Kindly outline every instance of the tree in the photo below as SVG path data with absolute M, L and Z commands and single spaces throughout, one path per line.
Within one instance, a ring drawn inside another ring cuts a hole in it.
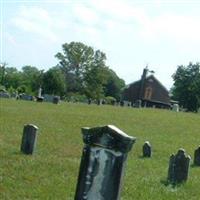
M 178 67 L 175 73 L 173 74 L 174 84 L 172 91 L 172 92 L 174 99 L 179 101 L 180 105 L 187 109 L 189 111 L 197 111 L 200 106 L 200 64 L 198 63 L 194 64 L 190 63 L 189 64 L 188 66 L 182 66 L 184 65 L 178 66 Z
M 64 95 L 65 91 L 65 80 L 64 75 L 59 67 L 54 67 L 48 70 L 48 71 L 44 73 L 43 78 L 43 91 L 48 94 L 60 95 L 60 96 Z
M 4 85 L 5 72 L 6 66 L 8 64 L 4 63 L 0 63 L 0 84 L 3 85 Z
M 103 94 L 103 86 L 104 80 L 102 70 L 105 66 L 106 55 L 99 50 L 94 51 L 93 48 L 82 43 L 78 42 L 72 42 L 68 44 L 66 43 L 62 45 L 63 49 L 63 53 L 57 53 L 55 57 L 59 59 L 59 66 L 65 74 L 65 78 L 67 87 L 67 91 L 70 92 L 78 93 L 87 95 L 87 97 L 92 98 L 100 98 Z
M 65 79 L 67 83 L 67 88 L 69 92 L 83 92 L 83 84 L 84 76 L 85 72 L 89 66 L 93 63 L 94 59 L 94 51 L 92 47 L 84 45 L 83 43 L 77 42 L 71 42 L 70 44 L 66 43 L 62 45 L 63 53 L 58 52 L 55 56 L 59 61 L 59 65 L 57 65 L 61 68 L 65 75 Z
M 19 72 L 16 68 L 12 67 L 5 67 L 4 71 L 4 75 L 2 76 L 4 76 L 2 86 L 3 84 L 6 88 L 7 89 L 11 87 L 14 87 L 12 88 L 17 89 L 20 85 L 22 80 L 22 76 L 21 72 Z
M 43 71 L 38 70 L 36 67 L 30 66 L 25 66 L 23 67 L 22 68 L 22 83 L 20 84 L 25 85 L 26 85 L 26 88 L 28 88 L 28 92 L 32 92 L 37 93 L 38 89 L 41 85 L 42 84 L 41 80 L 42 82 L 42 76 L 41 78 Z
M 115 99 L 119 101 L 120 100 L 121 92 L 122 88 L 125 86 L 125 82 L 122 78 L 121 80 L 114 71 L 108 68 L 105 68 L 105 72 L 103 73 L 105 73 L 107 77 L 106 78 L 106 83 L 104 85 L 104 90 L 105 96 L 111 96 L 115 98 Z

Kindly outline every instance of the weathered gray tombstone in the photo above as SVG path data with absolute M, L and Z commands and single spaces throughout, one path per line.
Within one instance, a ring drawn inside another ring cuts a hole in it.
M 10 98 L 10 94 L 6 92 L 0 92 L 0 98 Z
M 194 165 L 199 166 L 200 166 L 200 146 L 195 150 L 194 155 Z
M 142 105 L 142 101 L 141 100 L 137 100 L 135 104 L 136 109 L 137 108 L 141 108 Z
M 152 148 L 150 143 L 148 142 L 150 141 L 146 141 L 143 146 L 143 157 L 151 157 L 152 153 Z
M 188 177 L 189 168 L 189 164 L 191 159 L 189 155 L 186 156 L 185 150 L 183 149 L 179 149 L 176 155 L 173 155 L 173 154 L 170 156 L 168 172 L 168 181 L 173 184 L 181 183 L 182 182 L 187 181 Z
M 172 111 L 179 112 L 179 105 L 178 104 L 174 104 L 172 107 Z
M 60 97 L 58 96 L 54 96 L 53 98 L 53 102 L 54 104 L 58 104 L 60 101 Z
M 24 126 L 22 139 L 21 146 L 21 151 L 25 154 L 33 154 L 36 146 L 37 134 L 38 127 L 34 125 L 30 124 Z
M 82 128 L 83 138 L 85 145 L 83 149 L 82 157 L 80 167 L 78 180 L 75 197 L 75 200 L 119 200 L 120 196 L 121 183 L 123 175 L 125 162 L 127 158 L 128 152 L 131 150 L 132 146 L 136 139 L 127 135 L 116 127 L 111 125 L 106 126 L 93 128 Z

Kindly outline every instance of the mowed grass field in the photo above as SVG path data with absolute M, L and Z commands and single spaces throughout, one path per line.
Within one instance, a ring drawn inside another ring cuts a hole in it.
M 179 148 L 184 148 L 189 155 L 193 158 L 194 151 L 200 144 L 200 115 L 189 113 L 175 113 L 171 111 L 155 109 L 136 109 L 125 107 L 102 106 L 81 104 L 66 103 L 64 102 L 59 105 L 55 105 L 50 103 L 41 103 L 3 99 L 0 99 L 0 199 L 13 200 L 32 200 L 37 199 L 46 200 L 73 200 L 75 192 L 79 168 L 83 145 L 81 131 L 81 127 L 92 127 L 110 124 L 115 125 L 129 135 L 136 136 L 137 140 L 128 156 L 121 195 L 122 200 L 200 200 L 200 167 L 195 167 L 191 166 L 189 176 L 187 183 L 175 188 L 165 185 L 167 174 L 169 157 L 172 153 L 176 153 Z M 32 123 L 39 127 L 37 145 L 35 154 L 31 156 L 20 153 L 20 149 L 23 127 L 27 123 Z M 148 139 L 153 146 L 153 155 L 151 159 L 145 159 L 141 157 L 142 153 L 142 145 Z

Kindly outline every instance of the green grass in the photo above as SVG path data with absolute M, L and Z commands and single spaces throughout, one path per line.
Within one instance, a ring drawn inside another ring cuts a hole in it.
M 128 156 L 121 196 L 122 200 L 130 200 L 134 199 L 139 200 L 200 200 L 200 167 L 191 167 L 188 182 L 175 189 L 162 183 L 166 180 L 169 157 L 172 153 L 176 153 L 181 146 L 193 157 L 194 150 L 200 145 L 200 115 L 189 113 L 175 113 L 167 110 L 149 109 L 139 109 L 104 106 L 64 103 L 60 105 L 56 105 L 49 103 L 41 103 L 0 99 L 0 199 L 17 200 L 32 199 L 51 200 L 73 200 L 76 187 L 80 161 L 83 145 L 81 132 L 80 128 L 86 126 L 93 127 L 102 125 L 113 124 L 128 134 L 137 137 L 137 140 Z M 39 131 L 37 145 L 37 152 L 32 156 L 24 155 L 20 153 L 20 148 L 23 126 L 28 123 L 32 123 L 39 127 Z M 150 160 L 141 158 L 142 146 L 145 140 L 149 140 L 153 147 L 153 156 Z

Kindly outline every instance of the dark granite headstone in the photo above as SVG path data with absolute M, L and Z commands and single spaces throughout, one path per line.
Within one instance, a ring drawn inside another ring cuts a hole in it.
M 83 150 L 79 173 L 78 181 L 75 196 L 75 200 L 119 200 L 120 196 L 121 181 L 123 176 L 124 166 L 127 156 L 128 152 L 131 150 L 132 146 L 136 139 L 127 135 L 123 132 L 114 126 L 108 124 L 108 126 L 92 128 L 82 128 L 83 140 L 85 144 Z
M 38 97 L 37 95 L 36 100 L 38 102 L 43 102 L 44 98 L 42 97 Z
M 33 100 L 33 96 L 25 94 L 20 94 L 20 99 L 23 100 L 32 101 Z
M 152 153 L 152 148 L 150 143 L 148 142 L 150 141 L 146 141 L 143 146 L 143 157 L 151 157 Z
M 168 173 L 168 181 L 173 184 L 180 183 L 186 181 L 187 181 L 188 177 L 189 168 L 190 158 L 191 160 L 190 156 L 186 156 L 185 151 L 184 149 L 179 149 L 176 155 L 173 155 L 173 153 L 170 157 Z
M 200 166 L 200 146 L 195 150 L 194 155 L 194 165 L 199 166 Z
M 35 149 L 37 137 L 37 133 L 38 127 L 34 125 L 30 124 L 26 125 L 25 124 L 23 131 L 22 141 L 21 146 L 21 151 L 26 154 L 33 154 Z
M 53 102 L 54 104 L 58 104 L 60 101 L 60 96 L 54 96 L 53 98 Z

